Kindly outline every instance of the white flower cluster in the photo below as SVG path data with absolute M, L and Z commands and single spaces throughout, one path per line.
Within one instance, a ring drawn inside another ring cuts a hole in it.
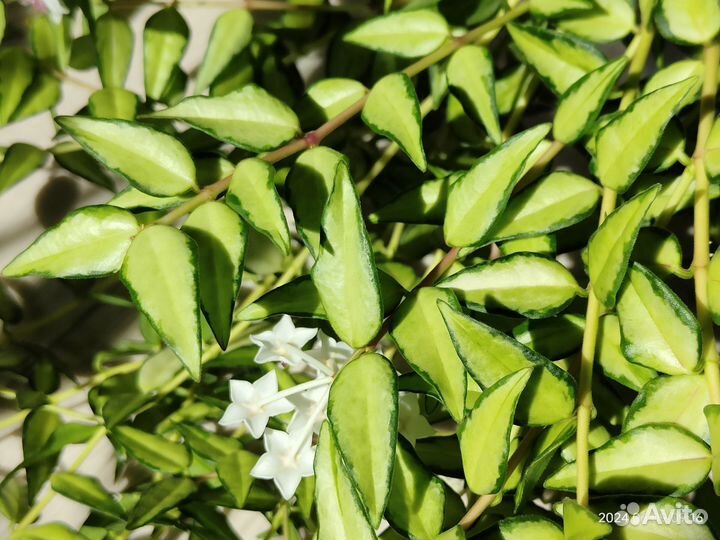
M 260 458 L 250 473 L 254 478 L 272 479 L 285 499 L 290 499 L 294 494 L 302 478 L 312 475 L 315 448 L 312 444 L 313 434 L 318 432 L 326 413 L 329 388 L 338 367 L 349 360 L 354 350 L 344 343 L 338 342 L 317 329 L 296 327 L 289 316 L 284 315 L 278 323 L 270 330 L 251 336 L 251 341 L 260 347 L 254 359 L 257 364 L 276 362 L 294 372 L 309 372 L 314 375 L 314 379 L 279 392 L 276 372 L 273 370 L 254 382 L 239 380 L 230 381 L 230 404 L 219 422 L 221 426 L 232 427 L 244 425 L 252 436 L 257 439 L 263 437 L 266 452 Z M 293 412 L 294 414 L 286 432 L 267 428 L 268 421 L 272 416 Z M 317 338 L 311 349 L 302 350 L 312 338 Z
M 53 23 L 58 24 L 61 22 L 63 15 L 69 14 L 69 10 L 58 0 L 21 0 L 21 3 L 28 6 L 39 13 L 47 14 Z

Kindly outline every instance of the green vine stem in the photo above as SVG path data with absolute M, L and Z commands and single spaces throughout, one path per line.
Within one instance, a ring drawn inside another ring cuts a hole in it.
M 710 219 L 709 200 L 709 182 L 705 168 L 704 159 L 705 147 L 714 121 L 717 86 L 718 64 L 720 60 L 720 45 L 716 42 L 705 45 L 704 50 L 704 80 L 700 108 L 696 147 L 693 157 L 695 168 L 694 239 L 694 255 L 693 260 L 697 317 L 702 330 L 703 356 L 705 367 L 705 373 L 709 388 L 712 403 L 720 403 L 720 368 L 718 364 L 718 356 L 715 344 L 713 323 L 708 303 L 708 269 L 710 257 L 709 250 L 710 241 L 709 226 Z
M 422 72 L 437 63 L 445 59 L 462 46 L 476 41 L 486 34 L 494 31 L 502 27 L 507 23 L 523 15 L 529 10 L 529 5 L 526 1 L 512 8 L 505 13 L 453 40 L 449 41 L 439 49 L 405 68 L 402 72 L 412 77 Z M 319 145 L 325 138 L 348 122 L 361 112 L 368 96 L 363 96 L 338 115 L 314 130 L 278 149 L 265 154 L 260 157 L 269 163 L 276 163 L 299 152 Z M 215 199 L 227 189 L 232 178 L 228 176 L 202 189 L 199 193 L 155 222 L 167 225 L 173 224 L 205 202 Z
M 589 285 L 583 340 L 581 351 L 578 390 L 577 426 L 576 433 L 577 456 L 576 460 L 577 466 L 576 499 L 578 504 L 587 507 L 589 503 L 589 482 L 590 478 L 589 461 L 589 436 L 593 405 L 592 388 L 594 359 L 602 305 Z M 651 49 L 654 33 L 648 24 L 643 24 L 640 31 L 638 45 L 634 52 L 629 68 L 627 86 L 620 103 L 620 110 L 627 108 L 637 94 L 637 86 Z M 599 224 L 615 209 L 617 202 L 617 192 L 610 188 L 604 186 L 601 205 Z

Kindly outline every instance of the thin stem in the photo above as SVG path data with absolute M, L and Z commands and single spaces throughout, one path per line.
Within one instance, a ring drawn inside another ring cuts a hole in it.
M 399 247 L 400 241 L 403 233 L 405 229 L 405 223 L 395 223 L 392 230 L 391 236 L 386 247 L 385 253 L 388 258 L 392 260 L 395 256 Z
M 529 10 L 528 2 L 523 2 L 502 15 L 478 27 L 459 38 L 448 42 L 437 50 L 404 69 L 403 73 L 413 77 L 431 66 L 445 59 L 462 46 L 475 41 L 485 34 L 503 26 L 507 23 L 523 15 Z M 367 100 L 367 95 L 362 97 L 339 114 L 331 119 L 315 130 L 310 132 L 278 149 L 260 156 L 264 160 L 270 163 L 276 163 L 295 154 L 318 145 L 328 136 L 348 122 L 361 112 Z M 232 177 L 228 176 L 211 185 L 207 186 L 192 198 L 176 208 L 155 223 L 170 225 L 174 223 L 206 201 L 213 200 L 228 188 Z
M 256 403 L 256 406 L 260 407 L 287 397 L 319 387 L 328 385 L 333 381 L 333 377 L 325 377 L 311 380 L 304 383 L 293 386 L 285 390 L 278 392 L 267 398 Z
M 289 455 L 295 457 L 296 457 L 299 452 L 308 440 L 312 437 L 315 428 L 315 424 L 322 413 L 324 412 L 327 405 L 327 392 L 325 392 L 315 405 L 312 412 L 309 416 L 303 431 L 292 448 Z
M 56 494 L 51 488 L 47 494 L 30 509 L 19 523 L 13 532 L 13 536 L 15 536 L 36 520 L 48 504 L 52 501 Z M 100 427 L 87 443 L 84 449 L 67 470 L 67 472 L 75 472 L 83 463 L 99 443 L 106 436 L 106 428 Z
M 589 293 L 586 317 L 586 324 L 583 337 L 583 344 L 581 353 L 578 395 L 577 426 L 576 440 L 577 444 L 577 477 L 576 498 L 579 505 L 587 506 L 589 502 L 589 435 L 593 404 L 592 393 L 592 383 L 593 367 L 601 308 L 601 304 L 591 288 Z
M 539 85 L 539 78 L 528 70 L 523 76 L 523 80 L 521 84 L 524 88 L 516 102 L 513 111 L 506 124 L 502 135 L 504 140 L 509 139 L 522 119 Z
M 455 247 L 450 249 L 440 261 L 425 277 L 415 288 L 416 289 L 429 286 L 436 282 L 452 265 L 457 259 L 461 248 Z
M 576 467 L 577 472 L 576 497 L 578 504 L 586 507 L 589 503 L 589 435 L 593 404 L 592 393 L 592 383 L 596 344 L 602 307 L 591 286 L 589 286 L 586 318 L 580 362 L 576 439 L 577 450 Z M 654 34 L 652 28 L 644 25 L 640 32 L 640 36 L 629 67 L 627 87 L 622 97 L 619 109 L 624 110 L 635 98 L 637 87 L 649 54 Z M 604 186 L 600 214 L 599 225 L 601 225 L 607 216 L 615 209 L 617 202 L 617 191 Z
M 705 150 L 714 119 L 717 90 L 718 63 L 720 63 L 720 45 L 711 42 L 704 47 L 704 81 L 702 93 L 696 147 L 693 157 L 695 165 L 694 245 L 693 265 L 694 269 L 696 305 L 697 317 L 702 330 L 703 346 L 703 357 L 705 364 L 705 373 L 712 403 L 720 404 L 720 369 L 714 335 L 713 323 L 708 300 L 708 276 L 710 236 L 709 229 L 710 216 L 709 205 L 709 183 L 704 163 Z
M 638 84 L 643 73 L 650 51 L 654 37 L 654 31 L 651 26 L 644 25 L 638 35 L 638 40 L 637 47 L 633 52 L 632 60 L 628 69 L 627 88 L 621 100 L 620 110 L 623 110 L 636 98 L 638 90 Z
M 434 52 L 405 68 L 403 72 L 411 77 L 416 75 L 433 65 L 441 61 L 463 46 L 474 42 L 479 39 L 485 34 L 493 31 L 503 26 L 507 23 L 523 15 L 528 11 L 530 6 L 528 2 L 523 2 L 501 15 L 467 33 L 460 37 L 448 42 L 444 45 Z

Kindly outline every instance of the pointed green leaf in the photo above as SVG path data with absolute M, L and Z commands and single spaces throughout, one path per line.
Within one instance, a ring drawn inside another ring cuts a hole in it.
M 152 117 L 182 120 L 213 137 L 248 150 L 257 152 L 275 149 L 300 134 L 299 120 L 293 111 L 285 104 L 261 88 L 249 83 L 241 89 L 219 97 L 194 96 L 186 98 L 175 106 L 153 113 Z
M 567 172 L 554 172 L 510 199 L 506 208 L 497 220 L 491 231 L 491 236 L 495 241 L 547 234 L 570 226 L 581 221 L 592 214 L 600 199 L 601 190 L 595 183 L 581 176 Z
M 446 496 L 443 482 L 427 470 L 414 453 L 409 443 L 405 439 L 400 438 L 397 446 L 392 484 L 386 516 L 392 527 L 420 540 L 433 540 L 440 532 L 442 528 L 446 501 Z
M 173 227 L 157 225 L 145 229 L 136 236 L 127 252 L 120 274 L 135 303 L 165 342 L 178 356 L 194 379 L 200 380 L 201 346 L 196 246 L 190 238 Z
M 500 259 L 467 268 L 442 280 L 437 287 L 453 289 L 470 308 L 481 311 L 510 310 L 529 318 L 541 318 L 553 316 L 563 310 L 573 299 L 576 295 L 585 295 L 570 272 L 560 262 L 537 255 L 524 253 L 511 255 Z
M 108 515 L 122 518 L 125 512 L 123 508 L 102 485 L 96 478 L 69 472 L 58 472 L 53 475 L 51 484 L 54 491 L 68 498 L 88 506 L 93 509 Z
M 123 87 L 128 73 L 132 56 L 134 38 L 132 30 L 126 19 L 107 12 L 95 21 L 95 27 L 94 32 L 99 74 L 104 88 Z
M 336 172 L 343 155 L 327 147 L 320 146 L 306 151 L 299 156 L 288 175 L 285 184 L 288 201 L 293 210 L 298 232 L 313 256 L 317 257 L 320 248 L 321 228 L 322 215 L 333 187 Z
M 217 465 L 216 470 L 220 481 L 233 498 L 237 508 L 243 508 L 246 502 L 253 482 L 253 478 L 250 474 L 250 472 L 258 460 L 258 456 L 247 451 L 243 450 L 236 450 L 217 460 Z
M 448 85 L 455 96 L 459 99 L 468 115 L 475 121 L 482 124 L 495 144 L 500 144 L 502 140 L 502 134 L 499 121 L 495 95 L 495 79 L 493 69 L 492 59 L 488 50 L 482 47 L 471 45 L 467 45 L 455 52 L 448 63 L 447 70 Z
M 659 186 L 656 185 L 638 194 L 610 214 L 590 238 L 588 245 L 588 254 L 587 259 L 588 272 L 594 293 L 601 302 L 610 308 L 615 305 L 616 297 L 626 273 L 630 256 L 645 215 L 656 196 Z
M 392 13 L 369 20 L 345 35 L 344 40 L 350 43 L 366 48 L 384 52 L 403 57 L 417 57 L 429 54 L 442 45 L 449 36 L 450 32 L 447 22 L 439 13 L 429 10 L 409 10 Z
M 622 336 L 622 345 L 624 354 L 630 361 L 671 375 L 688 373 L 699 370 L 701 366 L 701 355 L 702 343 L 700 327 L 695 317 L 675 293 L 661 280 L 640 264 L 635 263 L 627 275 L 625 283 L 618 296 L 617 308 Z
M 51 538 L 54 540 L 89 540 L 86 536 L 69 528 L 65 525 L 58 523 L 48 523 L 16 531 L 12 536 L 14 540 L 47 540 Z
M 361 83 L 352 79 L 338 78 L 327 78 L 317 82 L 308 88 L 306 99 L 303 103 L 304 108 L 303 121 L 313 125 L 317 125 L 335 117 L 364 97 L 367 93 L 366 87 Z
M 226 204 L 240 215 L 252 226 L 267 237 L 286 254 L 290 252 L 290 236 L 281 201 L 275 188 L 275 171 L 272 165 L 258 158 L 249 158 L 242 161 L 236 166 L 226 197 Z
M 621 344 L 621 337 L 620 324 L 616 315 L 609 314 L 602 317 L 597 340 L 596 357 L 605 376 L 636 391 L 640 391 L 645 384 L 656 377 L 657 373 L 652 369 L 628 361 L 624 355 Z
M 483 392 L 474 407 L 467 415 L 459 430 L 459 435 L 465 477 L 469 488 L 475 493 L 482 495 L 497 493 L 501 490 L 507 477 L 507 464 L 509 453 L 511 431 L 517 403 L 531 376 L 533 369 L 522 369 L 503 378 Z
M 506 335 L 453 309 L 448 304 L 440 303 L 440 310 L 455 348 L 469 374 L 483 388 L 489 388 L 505 377 L 524 369 L 539 366 L 532 374 L 531 380 L 518 405 L 516 422 L 531 425 L 549 425 L 571 416 L 575 406 L 575 383 L 568 374 L 543 357 Z
M 581 12 L 559 20 L 558 27 L 562 30 L 594 42 L 604 43 L 622 39 L 636 29 L 634 4 L 629 0 L 593 0 L 596 5 L 590 10 Z
M 713 480 L 715 488 L 715 493 L 720 496 L 720 405 L 715 404 L 706 406 L 704 411 L 709 427 L 713 459 L 712 466 Z
M 63 70 L 67 67 L 70 51 L 71 32 L 69 19 L 55 21 L 47 14 L 41 16 L 38 12 L 30 24 L 30 41 L 33 54 L 40 64 L 53 69 Z
M 139 103 L 138 96 L 122 88 L 104 88 L 92 94 L 89 99 L 88 104 L 89 110 L 93 117 L 100 118 L 113 119 L 131 121 L 135 120 Z
M 606 101 L 616 82 L 624 70 L 628 62 L 624 56 L 598 68 L 581 77 L 561 96 L 553 122 L 553 138 L 565 144 L 571 144 L 588 132 L 594 125 Z
M 334 540 L 344 538 L 351 538 L 359 540 L 373 540 L 377 538 L 374 530 L 368 521 L 367 515 L 352 480 L 343 463 L 336 439 L 329 424 L 325 422 L 321 430 L 315 457 L 314 471 L 316 480 L 315 493 L 319 526 L 317 536 L 318 540 Z
M 450 184 L 460 176 L 453 175 L 449 177 L 425 181 L 417 187 L 403 193 L 368 216 L 370 223 L 381 223 L 392 222 L 442 224 L 445 215 L 448 191 Z
M 328 417 L 335 435 L 339 451 L 366 507 L 371 525 L 378 528 L 388 499 L 397 438 L 398 416 L 398 403 L 397 376 L 391 364 L 379 354 L 366 353 L 351 362 L 342 369 L 331 387 L 328 405 Z
M 695 81 L 678 107 L 682 108 L 690 104 L 699 99 L 702 90 L 704 68 L 702 60 L 696 59 L 687 59 L 674 62 L 655 72 L 645 85 L 642 91 L 642 95 L 648 94 L 663 87 L 689 79 Z
M 27 89 L 21 102 L 12 114 L 11 121 L 18 121 L 40 113 L 46 112 L 54 107 L 60 100 L 60 92 L 61 82 L 55 77 L 46 73 L 37 73 L 32 83 Z
M 195 180 L 195 168 L 190 155 L 184 146 L 175 138 L 159 131 L 138 124 L 125 121 L 94 119 L 76 116 L 56 118 L 57 123 L 94 157 L 110 169 L 125 177 L 133 186 L 151 195 L 162 196 L 178 195 L 196 187 Z
M 285 314 L 300 317 L 328 318 L 322 304 L 317 289 L 309 276 L 303 276 L 268 292 L 255 302 L 241 309 L 237 314 L 237 319 L 249 321 L 260 320 L 276 315 Z
M 550 128 L 550 124 L 542 124 L 517 135 L 481 158 L 464 176 L 450 186 L 444 228 L 446 242 L 451 246 L 462 247 L 482 244 L 495 221 L 504 210 L 513 188 L 520 179 L 524 165 L 531 153 L 548 133 Z
M 705 443 L 684 429 L 666 424 L 652 424 L 639 427 L 621 434 L 590 455 L 590 488 L 600 493 L 637 493 L 682 495 L 691 492 L 706 479 L 710 471 L 712 455 Z M 577 464 L 573 462 L 566 465 L 549 477 L 545 483 L 545 488 L 565 491 L 574 491 L 577 478 Z
M 119 192 L 107 203 L 115 207 L 130 209 L 145 209 L 166 210 L 177 206 L 190 198 L 189 196 L 157 197 L 144 193 L 131 186 Z
M 72 173 L 85 179 L 95 184 L 111 191 L 115 191 L 115 185 L 114 180 L 108 172 L 95 160 L 84 151 L 81 146 L 73 141 L 68 141 L 59 143 L 52 147 L 50 151 L 58 164 Z M 142 193 L 132 188 L 127 188 L 132 190 L 137 193 Z
M 419 375 L 437 391 L 452 417 L 459 422 L 464 417 L 465 409 L 466 387 L 467 383 L 465 369 L 456 352 L 447 330 L 444 326 L 442 316 L 438 306 L 438 301 L 446 302 L 459 309 L 457 301 L 452 292 L 433 288 L 421 288 L 401 304 L 391 321 L 390 333 L 402 355 Z
M 641 97 L 631 104 L 626 110 L 612 118 L 597 134 L 596 151 L 593 170 L 603 185 L 623 194 L 632 184 L 642 171 L 660 142 L 665 127 L 675 113 L 682 100 L 695 82 L 691 79 L 668 86 Z
M 557 360 L 568 356 L 581 348 L 585 322 L 584 318 L 574 314 L 567 314 L 556 317 L 545 319 L 529 319 L 512 329 L 512 333 L 516 340 L 527 347 L 552 360 Z
M 561 95 L 585 74 L 596 69 L 606 63 L 603 55 L 591 45 L 581 40 L 562 33 L 531 26 L 511 24 L 507 26 L 514 43 L 525 60 L 538 74 L 548 87 L 557 94 Z
M 466 540 L 465 530 L 461 526 L 457 526 L 444 532 L 437 536 L 434 540 Z
M 716 0 L 658 0 L 655 12 L 655 22 L 662 35 L 667 39 L 683 44 L 699 45 L 709 43 L 720 32 L 720 6 Z
M 13 260 L 3 271 L 3 276 L 16 277 L 27 275 L 39 275 L 49 277 L 85 277 L 105 275 L 119 270 L 126 252 L 133 238 L 139 231 L 139 226 L 134 216 L 127 211 L 110 206 L 88 206 L 72 212 L 59 223 L 45 232 L 30 246 Z
M 670 377 L 659 377 L 648 382 L 634 401 L 627 413 L 623 427 L 624 432 L 642 425 L 657 423 L 668 423 L 680 426 L 700 437 L 707 440 L 709 435 L 707 422 L 702 410 L 710 403 L 708 386 L 704 376 L 700 375 L 679 375 Z
M 319 253 L 311 274 L 330 323 L 341 339 L 356 348 L 368 344 L 377 334 L 382 324 L 383 309 L 374 257 L 364 223 L 358 198 L 347 164 L 343 160 L 337 167 L 333 189 L 329 197 L 322 219 L 323 235 Z
M 133 458 L 147 466 L 160 471 L 171 473 L 184 473 L 190 465 L 192 455 L 184 445 L 170 441 L 164 437 L 127 426 L 117 426 L 112 433 L 112 437 L 118 444 L 122 445 Z
M 234 9 L 225 12 L 217 18 L 212 29 L 205 55 L 197 76 L 195 90 L 196 95 L 203 92 L 230 63 L 232 59 L 246 47 L 252 38 L 253 19 L 250 13 L 244 9 Z
M 499 525 L 500 531 L 500 538 L 503 540 L 535 540 L 539 539 L 548 540 L 563 540 L 563 533 L 559 526 L 547 519 L 539 516 L 518 516 L 502 520 Z
M 166 511 L 176 507 L 179 503 L 190 495 L 196 490 L 196 486 L 192 479 L 188 478 L 166 477 L 143 491 L 139 499 L 131 511 L 127 525 L 127 529 L 136 529 L 148 523 Z
M 201 456 L 220 463 L 222 458 L 230 454 L 238 453 L 240 448 L 240 443 L 236 439 L 216 434 L 189 423 L 185 423 L 176 425 L 176 429 L 181 433 L 183 438 L 193 451 Z
M 377 82 L 370 91 L 362 111 L 362 119 L 373 131 L 396 142 L 421 171 L 425 171 L 427 167 L 426 159 L 422 141 L 422 119 L 418 99 L 412 82 L 408 76 L 402 73 L 396 73 L 384 77 Z
M 676 235 L 664 229 L 657 227 L 647 227 L 640 230 L 631 258 L 636 262 L 640 263 L 663 279 L 672 274 L 682 277 L 687 277 L 687 272 L 683 267 L 683 254 L 680 242 Z
M 612 533 L 613 529 L 611 525 L 605 522 L 600 521 L 599 516 L 571 499 L 567 498 L 563 500 L 563 513 L 564 535 L 564 540 L 600 540 L 608 536 Z
M 47 158 L 47 153 L 41 149 L 26 143 L 13 143 L 5 152 L 4 158 L 0 164 L 0 193 L 12 187 L 38 169 L 43 166 Z
M 192 212 L 184 224 L 182 229 L 197 243 L 199 290 L 201 305 L 206 318 L 221 348 L 225 349 L 228 344 L 235 302 L 240 287 L 247 234 L 245 226 L 239 216 L 224 204 L 219 202 L 207 202 Z
M 16 110 L 32 81 L 35 64 L 33 58 L 22 47 L 11 46 L 0 49 L 0 126 L 7 124 Z
M 573 416 L 554 424 L 542 433 L 535 446 L 534 452 L 523 470 L 522 477 L 515 491 L 515 507 L 516 511 L 526 503 L 534 494 L 534 490 L 540 483 L 542 478 L 561 446 L 567 442 L 575 434 L 576 420 Z
M 593 8 L 593 0 L 529 0 L 531 13 L 546 17 L 552 17 L 568 15 L 586 11 Z
M 169 84 L 183 56 L 188 43 L 189 29 L 182 15 L 172 6 L 158 11 L 147 20 L 143 33 L 144 55 L 144 84 L 147 97 L 156 100 L 160 100 Z

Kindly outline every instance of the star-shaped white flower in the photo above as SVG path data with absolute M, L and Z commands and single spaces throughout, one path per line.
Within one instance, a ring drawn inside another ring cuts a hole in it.
M 63 15 L 68 14 L 69 10 L 58 0 L 22 0 L 21 3 L 30 7 L 40 13 L 47 13 L 50 19 L 53 23 L 58 24 L 61 22 Z
M 231 403 L 218 423 L 223 426 L 233 427 L 244 423 L 250 434 L 256 439 L 261 437 L 266 427 L 270 417 L 292 411 L 294 407 L 286 398 L 272 399 L 278 391 L 278 383 L 275 371 L 271 371 L 253 383 L 242 380 L 230 380 L 230 393 Z
M 302 347 L 318 333 L 316 328 L 296 328 L 290 316 L 284 315 L 272 329 L 250 336 L 251 341 L 260 347 L 255 357 L 255 362 L 261 364 L 275 361 L 295 365 L 301 363 L 304 355 Z
M 311 440 L 300 432 L 288 433 L 271 429 L 267 429 L 264 438 L 266 452 L 259 459 L 251 471 L 251 476 L 262 479 L 272 479 L 285 500 L 289 500 L 294 494 L 302 478 L 313 475 L 313 464 L 315 452 L 315 448 L 311 446 Z
M 353 348 L 341 341 L 338 341 L 331 337 L 326 335 L 322 330 L 318 330 L 317 339 L 312 348 L 308 353 L 323 363 L 331 362 L 331 364 L 342 364 L 348 361 L 352 356 L 354 352 Z

